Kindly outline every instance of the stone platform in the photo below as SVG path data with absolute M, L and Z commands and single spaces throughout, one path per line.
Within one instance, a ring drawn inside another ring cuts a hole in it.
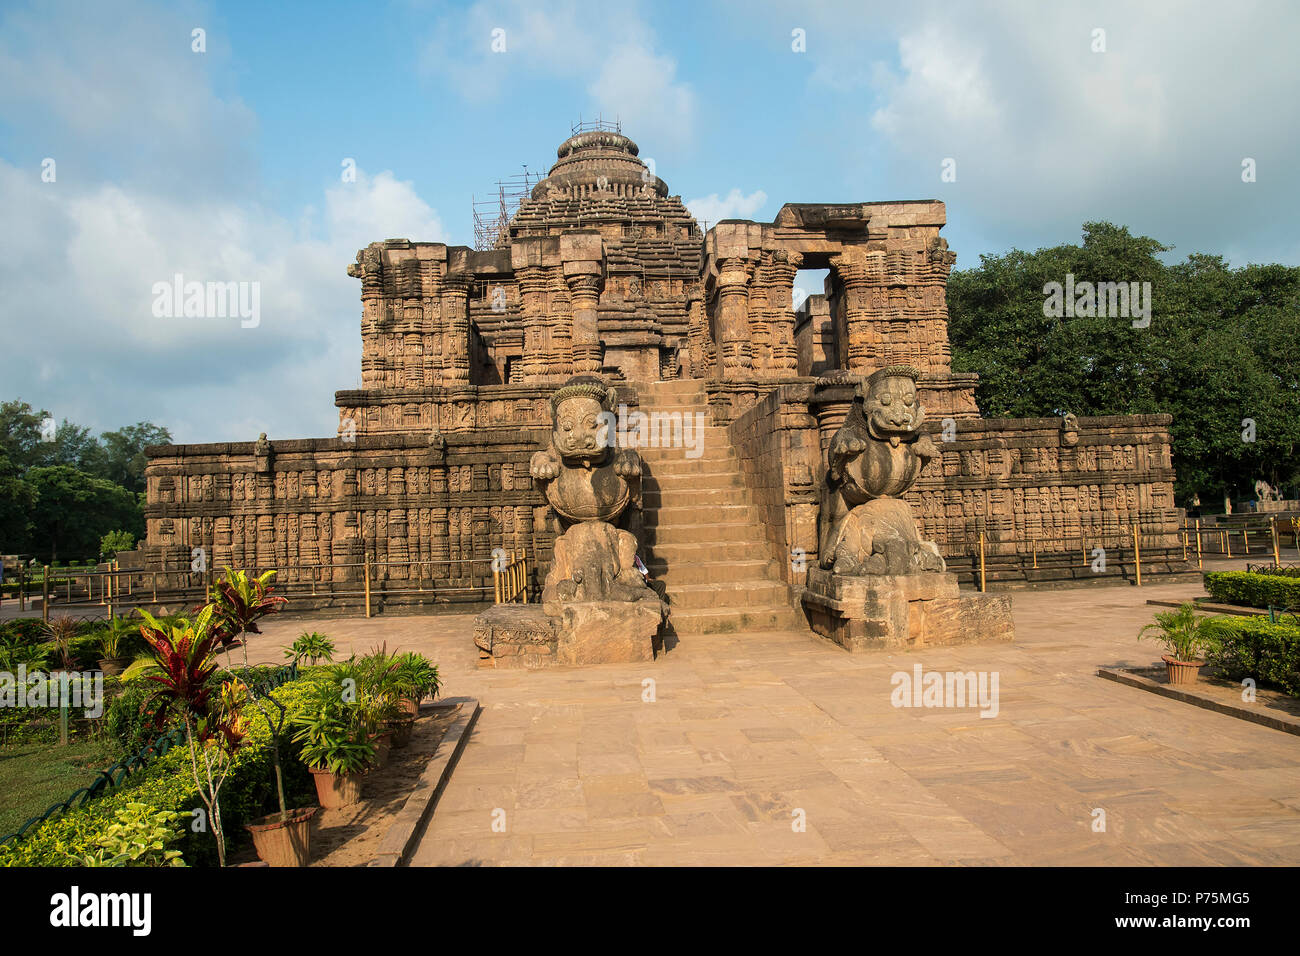
M 649 599 L 635 602 L 577 602 L 563 606 L 561 618 L 547 616 L 541 605 L 497 604 L 475 618 L 474 642 L 479 651 L 479 667 L 529 669 L 611 663 L 651 662 L 655 656 L 655 639 L 665 615 L 665 606 L 658 600 Z
M 956 574 L 935 572 L 903 575 L 846 576 L 819 569 L 811 570 L 802 597 L 812 630 L 850 651 L 874 649 L 1012 641 L 1014 637 L 1009 596 L 960 593 Z

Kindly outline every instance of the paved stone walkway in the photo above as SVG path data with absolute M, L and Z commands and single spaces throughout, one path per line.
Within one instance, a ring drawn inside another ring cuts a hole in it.
M 1096 666 L 1150 664 L 1161 650 L 1135 636 L 1151 614 L 1145 599 L 1192 597 L 1200 588 L 1184 584 L 1018 593 L 1012 598 L 1018 638 L 1014 645 L 937 648 L 906 654 L 849 654 L 809 634 L 774 632 L 693 637 L 653 664 L 532 672 L 477 670 L 469 615 L 288 620 L 268 624 L 258 656 L 269 660 L 306 625 L 333 635 L 344 653 L 380 643 L 431 653 L 445 676 L 447 694 L 478 696 L 485 710 L 417 853 L 417 865 L 534 864 L 1300 864 L 1300 741 L 1296 737 L 1149 694 L 1095 677 Z M 918 665 L 929 671 L 985 671 L 999 675 L 998 714 L 984 719 L 977 708 L 895 708 L 890 676 Z M 1093 830 L 1097 810 L 1105 812 L 1105 832 Z

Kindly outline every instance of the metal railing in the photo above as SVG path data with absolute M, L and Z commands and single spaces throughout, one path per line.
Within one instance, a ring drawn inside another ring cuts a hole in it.
M 502 566 L 508 581 L 511 601 L 526 593 L 532 566 L 523 549 L 507 552 L 511 557 L 504 567 L 497 556 L 448 559 L 376 560 L 312 565 L 280 562 L 271 566 L 244 568 L 253 575 L 276 569 L 275 587 L 278 594 L 293 599 L 318 597 L 363 599 L 367 617 L 384 601 L 420 597 L 486 601 L 498 599 Z M 19 570 L 18 602 L 22 612 L 38 590 L 42 600 L 42 618 L 48 622 L 51 606 L 73 608 L 104 607 L 110 618 L 141 604 L 153 606 L 205 602 L 222 570 L 210 567 L 202 571 L 125 569 L 115 562 L 106 569 L 64 572 L 43 567 L 37 576 Z
M 493 571 L 495 604 L 512 603 L 519 597 L 522 603 L 528 603 L 528 561 L 526 552 L 512 550 L 503 554 L 499 560 L 493 559 Z

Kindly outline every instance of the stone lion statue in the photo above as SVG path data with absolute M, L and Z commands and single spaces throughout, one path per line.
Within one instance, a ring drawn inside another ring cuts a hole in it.
M 819 545 L 819 566 L 843 575 L 892 575 L 945 570 L 945 565 L 934 543 L 921 540 L 911 509 L 901 496 L 913 485 L 929 461 L 941 454 L 929 436 L 920 430 L 925 416 L 918 400 L 916 384 L 920 372 L 911 366 L 897 365 L 882 368 L 858 384 L 851 409 L 831 441 L 822 510 L 822 532 Z
M 552 507 L 570 527 L 555 541 L 554 560 L 543 586 L 542 601 L 546 613 L 559 617 L 563 605 L 577 602 L 658 600 L 635 565 L 638 543 L 635 535 L 613 524 L 631 503 L 639 505 L 642 462 L 635 450 L 616 448 L 608 390 L 596 376 L 579 376 L 569 380 L 551 396 L 552 432 L 547 448 L 534 454 L 530 462 L 530 473 Z
M 556 512 L 568 522 L 615 521 L 631 501 L 639 502 L 641 459 L 633 449 L 616 449 L 612 415 L 608 408 L 609 393 L 598 377 L 577 375 L 556 391 L 550 401 L 553 420 L 551 438 L 547 448 L 534 454 L 530 463 L 530 474 Z

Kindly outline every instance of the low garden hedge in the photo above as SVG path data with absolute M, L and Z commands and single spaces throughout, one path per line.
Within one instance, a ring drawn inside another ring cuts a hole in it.
M 1217 666 L 1229 679 L 1236 680 L 1249 677 L 1274 685 L 1294 696 L 1300 696 L 1300 626 L 1281 623 L 1270 623 L 1266 617 L 1225 617 L 1208 619 L 1203 626 L 1207 663 Z
M 1274 607 L 1300 607 L 1300 579 L 1287 576 L 1238 571 L 1210 572 L 1204 575 L 1205 588 L 1215 600 L 1224 603 L 1260 608 Z
M 107 795 L 56 816 L 23 837 L 0 847 L 0 866 L 77 866 L 86 853 L 92 852 L 94 840 L 114 821 L 116 811 L 132 803 L 143 803 L 157 810 L 183 812 L 186 821 L 192 820 L 192 811 L 204 806 L 192 776 L 188 746 L 180 744 L 149 765 L 147 769 Z M 219 795 L 228 850 L 245 837 L 242 824 L 277 809 L 270 730 L 255 708 L 249 712 L 248 744 L 237 752 L 232 770 Z M 310 775 L 290 740 L 289 723 L 295 715 L 305 711 L 312 685 L 322 677 L 322 670 L 308 669 L 296 680 L 283 684 L 272 693 L 288 711 L 280 747 L 289 807 L 315 804 L 315 791 Z M 187 824 L 174 845 L 188 865 L 216 865 L 216 846 L 210 823 L 206 832 L 193 833 Z

